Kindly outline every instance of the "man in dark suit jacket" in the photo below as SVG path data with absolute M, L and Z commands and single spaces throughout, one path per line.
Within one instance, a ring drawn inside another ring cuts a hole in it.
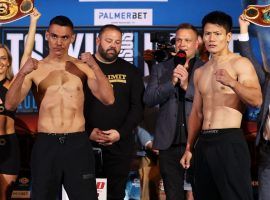
M 259 200 L 270 200 L 270 195 L 269 191 L 270 189 L 270 134 L 269 130 L 270 126 L 270 116 L 269 112 L 270 100 L 270 81 L 269 83 L 270 77 L 270 73 L 267 69 L 267 66 L 263 66 L 259 64 L 254 55 L 251 48 L 249 41 L 249 37 L 248 30 L 249 22 L 245 20 L 245 18 L 242 14 L 239 18 L 240 30 L 239 41 L 240 47 L 240 51 L 241 55 L 246 57 L 250 59 L 254 66 L 257 74 L 259 78 L 260 83 L 262 87 L 264 100 L 261 109 L 260 114 L 258 118 L 258 131 L 256 139 L 256 145 L 259 146 L 259 170 L 258 174 L 259 186 Z M 269 57 L 269 53 L 268 55 L 263 55 Z M 266 37 L 270 37 L 267 34 Z
M 179 64 L 175 66 L 173 58 L 161 63 L 155 65 L 151 71 L 150 80 L 147 86 L 144 96 L 144 101 L 147 106 L 154 106 L 159 105 L 159 111 L 156 124 L 153 148 L 159 150 L 160 171 L 163 180 L 167 200 L 183 200 L 184 198 L 183 182 L 184 178 L 184 170 L 179 162 L 184 151 L 187 137 L 187 121 L 192 105 L 194 91 L 193 78 L 194 70 L 204 63 L 196 57 L 196 53 L 199 43 L 198 36 L 198 32 L 195 27 L 189 24 L 180 24 L 176 30 L 175 46 L 176 52 L 183 49 L 187 55 L 187 59 L 184 65 Z

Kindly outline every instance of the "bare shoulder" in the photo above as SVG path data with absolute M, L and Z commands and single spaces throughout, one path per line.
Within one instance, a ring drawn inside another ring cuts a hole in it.
M 82 72 L 86 74 L 88 78 L 93 78 L 95 77 L 94 74 L 93 70 L 88 66 L 89 65 L 85 63 L 78 59 L 71 57 L 70 62 L 71 62 L 79 68 Z
M 44 68 L 46 68 L 48 66 L 52 66 L 52 63 L 47 57 L 43 59 L 38 62 L 38 69 L 34 71 L 37 71 L 44 70 Z
M 47 63 L 49 62 L 45 59 L 42 60 L 38 61 L 38 66 L 41 66 L 46 64 Z
M 207 67 L 207 63 L 205 63 L 205 64 L 198 68 L 194 71 L 194 81 L 198 81 L 198 80 L 202 74 L 206 69 Z
M 207 62 L 201 66 L 196 69 L 194 73 L 196 73 L 194 75 L 198 76 L 203 73 L 209 68 L 210 64 L 209 60 L 208 62 Z
M 235 54 L 231 59 L 230 63 L 231 63 L 234 69 L 238 72 L 245 72 L 252 71 L 253 73 L 254 69 L 253 64 L 251 62 L 248 58 Z
M 87 64 L 76 58 L 72 57 L 70 58 L 72 59 L 68 60 L 74 64 L 83 71 L 88 68 L 89 68 Z
M 249 65 L 251 64 L 252 65 L 249 59 L 240 55 L 234 53 L 234 55 L 230 58 L 230 62 L 231 62 L 233 66 L 238 67 L 245 67 L 244 65 L 248 64 Z
M 45 67 L 51 64 L 45 59 L 38 61 L 38 68 L 32 72 L 37 73 L 38 73 L 43 70 L 44 70 Z
M 239 55 L 238 54 L 232 62 L 232 67 L 236 74 L 239 82 L 247 86 L 251 86 L 251 85 L 257 88 L 258 87 L 259 87 L 258 77 L 257 77 L 255 69 L 253 65 L 250 60 L 246 58 Z
M 69 61 L 77 65 L 82 64 L 84 63 L 80 60 L 74 57 L 70 56 L 68 61 Z

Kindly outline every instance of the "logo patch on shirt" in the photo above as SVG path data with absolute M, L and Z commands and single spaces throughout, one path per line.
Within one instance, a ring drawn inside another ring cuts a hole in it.
M 115 82 L 122 83 L 126 83 L 127 82 L 126 79 L 126 75 L 124 74 L 110 74 L 112 75 L 107 75 L 108 78 L 110 83 L 117 83 Z

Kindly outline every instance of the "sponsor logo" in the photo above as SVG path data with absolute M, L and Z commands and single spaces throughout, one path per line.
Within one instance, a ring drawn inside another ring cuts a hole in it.
M 117 83 L 115 82 L 122 83 L 126 83 L 126 75 L 124 74 L 113 74 L 111 75 L 107 75 L 107 79 L 108 78 L 110 83 Z
M 95 9 L 94 12 L 94 25 L 98 25 L 113 24 L 118 25 L 141 26 L 145 26 L 152 25 L 153 23 L 153 16 L 152 9 Z
M 105 184 L 107 183 L 101 181 L 97 181 L 96 184 L 96 188 L 100 190 L 105 188 Z
M 29 183 L 31 181 L 28 179 L 29 178 L 23 177 L 19 179 L 19 183 L 20 183 L 24 185 Z
M 30 198 L 30 191 L 22 190 L 14 190 L 12 193 L 12 198 L 28 198 L 26 199 Z
M 98 199 L 101 200 L 106 200 L 107 198 L 107 179 L 103 178 L 97 178 L 96 181 L 96 186 L 98 195 Z

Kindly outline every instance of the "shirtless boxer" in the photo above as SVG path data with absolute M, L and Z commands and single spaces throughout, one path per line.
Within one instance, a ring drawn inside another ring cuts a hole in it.
M 211 55 L 211 59 L 202 67 L 196 70 L 194 77 L 195 91 L 194 100 L 188 126 L 188 140 L 185 153 L 180 161 L 184 168 L 189 168 L 192 155 L 192 150 L 194 146 L 194 162 L 195 200 L 249 200 L 253 199 L 252 194 L 250 171 L 250 161 L 248 149 L 242 132 L 240 128 L 244 104 L 259 107 L 262 102 L 262 96 L 260 87 L 256 73 L 251 62 L 247 59 L 229 51 L 228 44 L 232 35 L 231 31 L 232 23 L 232 18 L 223 12 L 215 11 L 205 16 L 202 21 L 203 34 L 203 38 L 206 47 Z
M 33 148 L 31 162 L 32 188 L 31 199 L 36 200 L 42 200 L 55 199 L 62 183 L 64 185 L 70 200 L 78 199 L 82 200 L 97 199 L 94 166 L 94 158 L 91 145 L 88 136 L 85 132 L 85 121 L 83 113 L 84 98 L 83 87 L 85 81 L 90 89 L 95 96 L 104 104 L 112 104 L 114 100 L 113 90 L 109 82 L 102 72 L 90 53 L 82 53 L 81 61 L 68 55 L 68 50 L 69 46 L 75 39 L 72 22 L 66 16 L 57 16 L 50 21 L 49 29 L 46 32 L 46 38 L 48 41 L 49 51 L 49 55 L 39 62 L 29 57 L 26 62 L 20 70 L 16 77 L 7 94 L 5 106 L 10 110 L 14 110 L 24 98 L 32 87 L 39 109 L 38 132 L 37 139 Z

